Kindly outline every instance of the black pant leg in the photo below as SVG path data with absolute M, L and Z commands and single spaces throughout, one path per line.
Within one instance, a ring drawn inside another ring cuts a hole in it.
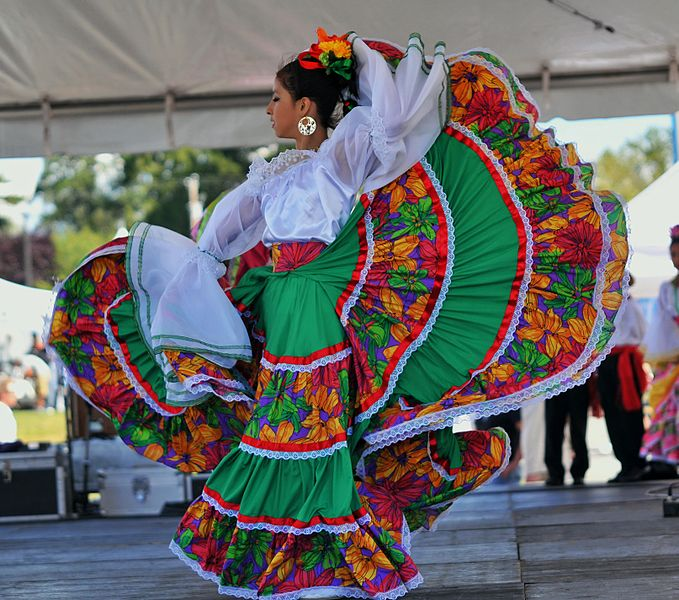
M 620 462 L 623 470 L 625 470 L 626 454 L 624 432 L 623 412 L 618 401 L 618 395 L 619 381 L 617 371 L 618 355 L 609 355 L 601 364 L 598 370 L 598 387 L 608 433 L 616 459 Z
M 589 402 L 589 394 L 586 385 L 581 385 L 569 390 L 568 406 L 569 414 L 571 443 L 574 453 L 574 458 L 571 467 L 571 474 L 574 479 L 583 479 L 589 466 L 588 451 L 586 440 L 586 436 Z
M 642 468 L 645 464 L 646 460 L 640 457 L 640 452 L 644 432 L 643 413 L 642 409 L 637 411 L 625 412 L 624 417 L 624 428 L 626 444 L 625 445 L 625 464 L 632 468 Z
M 567 400 L 563 393 L 556 396 L 545 401 L 545 450 L 544 461 L 548 471 L 550 479 L 559 480 L 563 480 L 565 471 L 562 460 L 562 451 L 564 435 L 564 429 L 566 418 L 568 413 L 567 406 Z
M 644 431 L 643 420 L 643 415 L 641 410 L 629 412 L 623 410 L 619 396 L 618 355 L 609 355 L 603 362 L 599 368 L 599 390 L 608 432 L 616 459 L 620 462 L 622 472 L 626 473 L 642 466 L 645 462 L 639 456 Z

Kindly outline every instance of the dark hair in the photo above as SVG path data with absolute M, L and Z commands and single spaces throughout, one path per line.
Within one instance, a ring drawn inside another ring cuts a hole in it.
M 278 70 L 276 77 L 296 101 L 306 96 L 316 104 L 321 125 L 326 128 L 336 126 L 342 115 L 335 113 L 338 102 L 342 102 L 352 96 L 357 96 L 355 77 L 353 73 L 350 81 L 334 74 L 326 74 L 325 69 L 304 69 L 296 58 Z M 343 113 L 347 112 L 346 108 Z

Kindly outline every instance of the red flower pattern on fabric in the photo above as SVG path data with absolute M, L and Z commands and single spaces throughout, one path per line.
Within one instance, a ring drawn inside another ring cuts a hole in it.
M 492 88 L 488 88 L 474 95 L 468 107 L 464 122 L 468 126 L 477 122 L 479 131 L 483 131 L 495 125 L 506 117 L 507 107 L 508 102 L 504 99 L 503 90 Z
M 272 255 L 274 272 L 279 272 L 290 271 L 309 263 L 319 256 L 326 246 L 323 242 L 288 242 L 273 245 Z
M 585 221 L 579 221 L 569 225 L 556 240 L 556 245 L 564 251 L 560 256 L 558 261 L 581 265 L 586 268 L 596 268 L 601 258 L 602 242 L 600 231 Z

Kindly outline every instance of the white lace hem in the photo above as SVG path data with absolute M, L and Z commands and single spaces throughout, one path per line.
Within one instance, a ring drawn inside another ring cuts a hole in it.
M 356 284 L 351 294 L 342 308 L 340 319 L 343 326 L 347 325 L 349 318 L 349 313 L 356 303 L 362 289 L 366 282 L 368 273 L 372 265 L 374 256 L 374 240 L 373 235 L 374 229 L 371 214 L 371 204 L 367 205 L 363 218 L 365 223 L 366 237 L 366 260 L 359 276 L 359 280 Z M 374 198 L 374 192 L 368 193 L 368 200 L 371 203 Z
M 262 366 L 272 371 L 310 372 L 320 367 L 329 365 L 329 364 L 338 362 L 351 355 L 352 349 L 349 347 L 330 355 L 324 356 L 307 364 L 279 363 L 273 363 L 262 356 L 261 363 Z
M 260 448 L 249 445 L 242 441 L 239 443 L 239 449 L 244 452 L 254 455 L 276 460 L 307 460 L 330 456 L 338 450 L 342 448 L 347 448 L 347 441 L 338 442 L 327 448 L 318 450 L 294 452 L 290 451 L 278 451 Z
M 278 525 L 269 523 L 265 521 L 260 521 L 255 523 L 245 522 L 240 519 L 240 514 L 238 510 L 222 507 L 216 499 L 203 492 L 200 497 L 218 512 L 226 516 L 235 518 L 240 529 L 253 530 L 263 530 L 275 533 L 286 533 L 296 535 L 307 535 L 323 531 L 335 534 L 339 534 L 357 531 L 362 526 L 367 526 L 373 521 L 368 513 L 351 522 L 339 525 L 330 525 L 321 523 L 305 527 L 298 527 L 286 525 Z
M 310 591 L 319 592 L 326 592 L 332 596 L 380 600 L 393 600 L 403 596 L 420 585 L 423 581 L 423 577 L 419 572 L 416 576 L 391 591 L 372 595 L 357 587 L 343 587 L 323 586 L 304 588 L 290 592 L 261 596 L 254 590 L 221 585 L 220 577 L 214 573 L 206 571 L 195 561 L 187 556 L 173 539 L 169 546 L 170 551 L 185 564 L 202 578 L 216 583 L 220 594 L 229 595 L 241 598 L 253 599 L 264 598 L 271 600 L 297 600 L 304 597 L 305 593 Z
M 131 291 L 117 297 L 107 308 L 104 313 L 103 329 L 108 342 L 114 353 L 123 371 L 139 397 L 154 411 L 166 417 L 171 417 L 183 413 L 185 408 L 178 412 L 172 412 L 164 410 L 152 397 L 137 378 L 128 364 L 125 355 L 112 330 L 110 322 L 109 312 L 125 299 L 132 296 Z

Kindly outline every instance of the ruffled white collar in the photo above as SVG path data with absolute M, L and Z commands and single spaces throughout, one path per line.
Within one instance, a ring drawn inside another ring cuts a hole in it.
M 311 160 L 319 155 L 319 151 L 311 150 L 301 150 L 292 148 L 284 151 L 268 161 L 258 156 L 251 164 L 247 176 L 249 183 L 257 188 L 261 188 L 267 181 L 286 172 L 292 167 L 306 161 Z

